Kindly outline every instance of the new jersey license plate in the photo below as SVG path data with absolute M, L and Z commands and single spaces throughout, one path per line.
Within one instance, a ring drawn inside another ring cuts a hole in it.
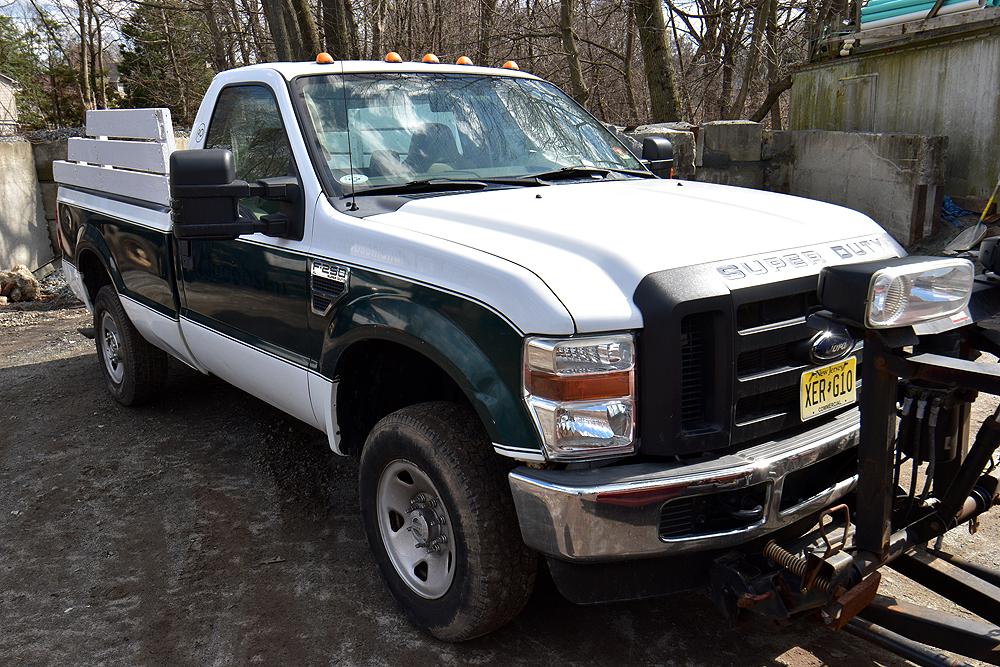
M 854 403 L 857 397 L 856 390 L 856 357 L 851 357 L 845 360 L 802 373 L 800 381 L 800 416 L 803 421 L 814 418 L 823 414 Z

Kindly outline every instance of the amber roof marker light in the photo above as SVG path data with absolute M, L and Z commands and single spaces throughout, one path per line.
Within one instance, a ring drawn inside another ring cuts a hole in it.
M 440 59 L 435 54 L 431 53 L 427 53 L 422 57 L 421 62 L 426 63 L 440 63 Z
M 394 51 L 390 51 L 385 55 L 384 60 L 385 62 L 394 63 L 402 63 L 403 60 L 399 53 Z
M 517 63 L 513 60 L 505 61 L 501 67 L 504 69 L 514 70 L 516 71 L 520 69 Z
M 460 65 L 474 65 L 473 61 L 467 56 L 462 55 L 456 59 L 455 64 Z
M 332 55 L 326 52 L 321 52 L 317 54 L 315 61 L 318 64 L 333 64 L 335 61 Z

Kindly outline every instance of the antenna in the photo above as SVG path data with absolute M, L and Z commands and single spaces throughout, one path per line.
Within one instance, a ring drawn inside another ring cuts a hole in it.
M 348 101 L 343 63 L 341 61 L 341 72 L 340 77 L 341 89 L 344 107 L 344 115 L 348 146 L 349 170 L 350 202 L 347 208 L 350 211 L 357 211 L 358 207 L 356 202 L 355 187 L 355 176 L 353 166 L 353 147 L 351 139 L 350 123 L 348 109 Z

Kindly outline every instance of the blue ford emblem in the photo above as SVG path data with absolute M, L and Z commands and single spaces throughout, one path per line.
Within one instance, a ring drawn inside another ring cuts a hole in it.
M 810 349 L 810 357 L 816 363 L 835 361 L 848 355 L 854 348 L 855 340 L 848 330 L 842 327 L 828 329 L 819 333 L 812 339 Z

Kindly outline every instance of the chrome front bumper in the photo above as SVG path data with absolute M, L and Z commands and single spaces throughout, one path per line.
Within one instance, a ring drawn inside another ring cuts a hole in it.
M 855 489 L 857 475 L 846 478 L 793 506 L 782 509 L 782 493 L 786 476 L 858 445 L 860 417 L 856 408 L 814 429 L 786 440 L 769 442 L 711 460 L 685 464 L 640 463 L 583 470 L 541 470 L 519 467 L 508 474 L 523 537 L 529 546 L 545 554 L 576 561 L 596 561 L 672 555 L 713 549 L 734 547 L 781 528 L 821 510 Z M 672 538 L 660 537 L 659 520 L 664 504 L 682 497 L 703 496 L 745 488 L 766 483 L 763 516 L 753 524 L 734 530 Z

